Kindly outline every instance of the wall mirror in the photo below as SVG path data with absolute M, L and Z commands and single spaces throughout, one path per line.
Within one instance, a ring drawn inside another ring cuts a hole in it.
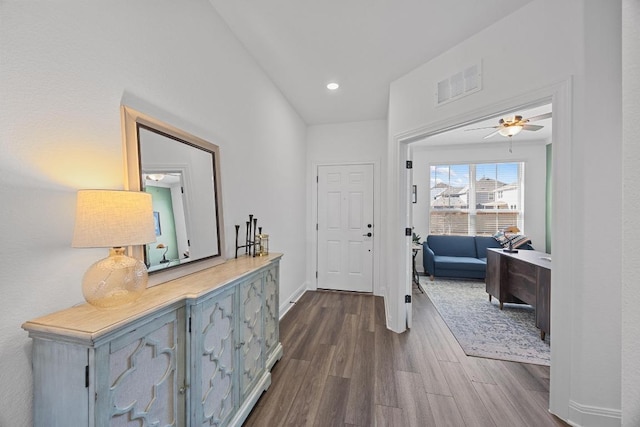
M 130 108 L 122 105 L 127 185 L 129 190 L 145 191 L 152 194 L 156 237 L 156 242 L 140 247 L 133 248 L 133 255 L 145 262 L 149 272 L 149 281 L 151 285 L 170 280 L 224 262 L 224 227 L 222 213 L 220 172 L 220 156 L 218 146 Z

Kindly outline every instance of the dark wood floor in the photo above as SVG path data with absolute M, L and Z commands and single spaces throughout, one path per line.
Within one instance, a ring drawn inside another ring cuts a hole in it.
M 390 426 L 394 427 L 415 426 L 509 426 L 568 426 L 547 411 L 549 384 L 549 367 L 470 357 L 466 356 L 426 295 L 414 291 L 413 302 L 413 329 L 402 334 L 391 332 L 385 326 L 383 301 L 381 297 L 343 292 L 317 291 L 305 293 L 280 322 L 280 335 L 284 350 L 283 358 L 273 368 L 271 387 L 262 396 L 244 426 Z

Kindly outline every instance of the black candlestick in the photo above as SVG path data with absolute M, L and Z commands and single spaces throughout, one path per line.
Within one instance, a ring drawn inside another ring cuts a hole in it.
M 235 249 L 236 247 L 235 254 L 235 258 L 237 258 L 238 252 L 238 241 L 239 229 L 240 225 L 235 225 L 235 229 L 236 233 L 235 238 Z
M 253 233 L 252 235 L 253 237 L 252 245 L 253 249 L 253 255 L 255 258 L 256 254 L 256 244 L 255 233 L 257 229 L 257 218 L 254 218 Z

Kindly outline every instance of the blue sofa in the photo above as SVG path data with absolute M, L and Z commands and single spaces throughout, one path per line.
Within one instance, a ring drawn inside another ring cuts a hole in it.
M 482 236 L 461 236 L 439 235 L 429 235 L 423 244 L 423 264 L 425 273 L 429 275 L 432 281 L 435 276 L 442 277 L 469 278 L 484 279 L 486 271 L 486 256 L 487 248 L 498 248 L 502 247 L 495 238 Z

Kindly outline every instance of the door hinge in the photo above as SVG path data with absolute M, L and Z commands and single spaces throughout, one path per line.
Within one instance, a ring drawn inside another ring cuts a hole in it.
M 316 178 L 316 182 L 319 183 L 319 177 L 317 174 Z
M 405 236 L 412 236 L 412 229 L 408 227 L 406 228 L 405 229 Z
M 406 169 L 412 169 L 413 165 L 412 166 L 412 162 L 411 160 L 407 160 L 406 163 Z
M 319 226 L 317 222 L 316 224 L 316 231 L 320 230 L 319 229 Z
M 188 332 L 191 333 L 192 331 L 192 319 L 193 318 L 189 317 L 188 326 Z
M 88 388 L 89 386 L 89 367 L 87 364 L 85 367 L 85 387 Z
M 411 295 L 405 295 L 405 303 L 411 303 L 412 301 Z
M 316 280 L 318 277 L 318 271 L 316 271 L 315 274 Z
M 179 188 L 181 189 L 181 193 L 184 194 L 184 187 Z

